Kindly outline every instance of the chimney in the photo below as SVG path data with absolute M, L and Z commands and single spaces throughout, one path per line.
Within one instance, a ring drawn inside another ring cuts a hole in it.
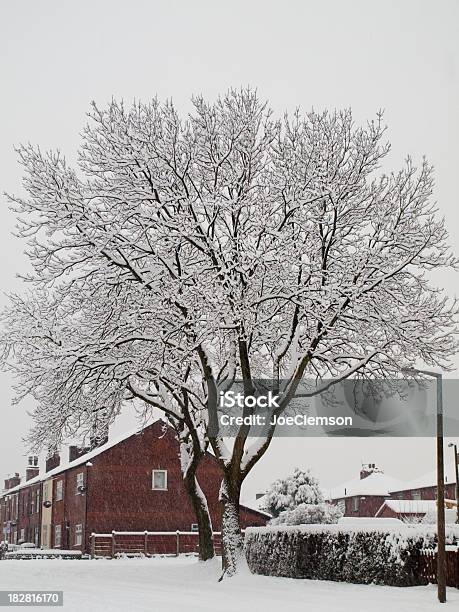
M 15 473 L 14 476 L 11 476 L 4 481 L 5 486 L 5 490 L 8 490 L 13 488 L 19 485 L 20 483 L 20 478 L 19 473 Z
M 90 444 L 88 450 L 92 450 L 101 446 L 108 442 L 109 436 L 109 427 L 108 422 L 105 415 L 105 409 L 97 411 L 102 415 L 102 420 L 97 420 L 94 422 L 92 432 L 90 438 Z
M 38 476 L 39 472 L 38 461 L 38 457 L 36 456 L 29 456 L 28 459 L 28 465 L 26 469 L 26 474 L 25 478 L 27 482 L 28 481 L 37 476 Z
M 377 468 L 375 463 L 371 463 L 367 464 L 362 464 L 362 467 L 360 473 L 360 479 L 363 479 L 369 476 L 374 473 L 378 473 L 382 472 L 382 470 L 378 468 Z
M 107 443 L 109 438 L 108 433 L 104 433 L 98 437 L 94 436 L 93 435 L 90 439 L 90 446 L 88 450 L 92 450 L 101 446 Z
M 46 459 L 46 472 L 50 472 L 49 471 L 54 469 L 60 465 L 60 454 L 56 451 Z
M 69 447 L 69 462 L 71 462 L 77 459 L 88 452 L 89 449 L 85 447 L 81 447 L 74 445 L 70 446 Z

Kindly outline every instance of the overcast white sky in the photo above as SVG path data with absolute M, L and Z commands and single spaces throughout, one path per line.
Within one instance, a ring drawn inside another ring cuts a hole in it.
M 396 169 L 408 153 L 417 161 L 425 154 L 436 167 L 436 197 L 449 227 L 452 246 L 459 251 L 457 184 L 459 161 L 459 9 L 458 0 L 334 0 L 244 0 L 179 0 L 109 0 L 66 2 L 43 0 L 25 0 L 0 4 L 0 191 L 20 192 L 21 173 L 12 147 L 19 142 L 39 143 L 42 148 L 59 148 L 73 160 L 90 100 L 103 104 L 113 96 L 127 100 L 172 97 L 179 109 L 188 109 L 190 95 L 200 93 L 211 99 L 233 86 L 255 85 L 278 113 L 299 106 L 314 109 L 352 107 L 357 121 L 372 118 L 378 109 L 384 108 L 392 147 L 389 163 Z M 361 460 L 376 462 L 391 475 L 406 479 L 432 469 L 435 455 L 434 440 L 396 439 L 292 439 L 276 441 L 247 484 L 246 495 L 262 489 L 273 479 L 288 472 L 295 466 L 310 467 L 327 487 L 357 475 Z M 0 378 L 1 398 L 0 429 L 0 476 L 17 470 L 23 474 L 25 461 L 21 438 L 29 426 L 31 402 L 11 407 L 11 379 L 3 373 Z M 15 220 L 2 198 L 0 225 L 1 286 L 4 292 L 21 288 L 15 274 L 27 267 L 22 243 L 11 235 Z M 459 293 L 457 273 L 438 274 L 438 282 L 453 295 Z M 128 417 L 116 427 L 125 427 Z

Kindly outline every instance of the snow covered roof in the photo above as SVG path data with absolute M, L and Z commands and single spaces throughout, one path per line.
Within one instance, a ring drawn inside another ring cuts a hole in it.
M 423 514 L 435 512 L 437 507 L 436 500 L 397 500 L 385 500 L 381 507 L 378 511 L 375 516 L 378 516 L 383 509 L 383 507 L 387 507 L 399 514 Z M 445 504 L 454 504 L 454 500 L 445 500 Z
M 141 434 L 143 430 L 152 425 L 154 423 L 149 423 L 141 427 L 138 426 L 134 429 L 114 437 L 104 444 L 98 447 L 76 459 L 70 462 L 68 461 L 61 464 L 55 468 L 37 476 L 1 493 L 0 497 L 4 497 L 25 488 L 48 479 L 69 469 L 86 463 L 95 457 L 115 446 L 120 443 L 135 435 Z M 163 420 L 159 419 L 157 422 Z
M 265 495 L 258 497 L 251 497 L 244 499 L 241 503 L 241 505 L 249 509 L 254 510 L 261 513 L 267 517 L 271 518 L 271 514 L 264 509 L 263 506 Z
M 389 496 L 391 491 L 406 489 L 405 483 L 381 472 L 374 472 L 363 479 L 357 478 L 344 483 L 330 490 L 325 497 L 332 500 L 361 495 Z
M 432 487 L 437 485 L 437 474 L 436 469 L 432 470 L 419 477 L 408 482 L 403 483 L 402 487 L 398 489 L 393 489 L 393 491 L 412 489 L 418 489 L 428 487 Z M 452 461 L 445 461 L 444 471 L 446 484 L 455 483 L 455 467 Z

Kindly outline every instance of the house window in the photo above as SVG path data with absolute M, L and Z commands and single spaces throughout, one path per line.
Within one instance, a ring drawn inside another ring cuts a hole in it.
M 353 497 L 352 500 L 352 511 L 354 512 L 358 512 L 359 508 L 359 498 L 357 497 Z
M 39 513 L 40 505 L 40 491 L 38 488 L 35 493 L 35 509 L 36 513 Z
M 37 548 L 40 544 L 40 533 L 39 528 L 37 525 L 34 529 L 34 542 Z
M 191 526 L 191 531 L 194 532 L 198 532 L 199 528 L 198 530 L 198 524 L 196 523 L 192 523 Z
M 167 490 L 167 470 L 153 470 L 152 475 L 152 489 L 157 490 Z
M 76 490 L 75 494 L 78 495 L 83 493 L 82 489 L 84 488 L 84 474 L 85 473 L 81 472 L 76 475 Z
M 79 524 L 75 525 L 75 535 L 74 540 L 75 546 L 81 546 L 82 542 L 82 524 Z
M 413 490 L 412 493 L 412 499 L 415 500 L 421 500 L 421 491 L 419 490 Z
M 29 497 L 29 509 L 30 509 L 29 513 L 30 515 L 35 513 L 35 497 L 33 492 L 31 491 L 30 490 Z
M 25 530 L 23 527 L 20 531 L 20 541 L 25 541 Z
M 56 501 L 61 501 L 63 498 L 63 480 L 59 480 L 56 484 Z
M 55 526 L 54 537 L 54 547 L 56 548 L 60 548 L 61 546 L 61 533 L 62 535 L 61 525 L 57 525 Z

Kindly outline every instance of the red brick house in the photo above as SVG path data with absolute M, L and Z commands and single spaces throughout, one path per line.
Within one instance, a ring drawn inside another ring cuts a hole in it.
M 374 516 L 382 518 L 395 518 L 407 522 L 421 520 L 427 515 L 435 518 L 437 510 L 437 505 L 436 500 L 422 500 L 400 499 L 387 499 L 382 505 Z M 445 499 L 445 517 L 447 522 L 454 523 L 456 519 L 456 502 L 453 500 Z
M 360 472 L 360 477 L 344 483 L 336 487 L 326 495 L 329 500 L 340 507 L 346 517 L 374 517 L 376 513 L 383 503 L 385 499 L 389 498 L 391 489 L 401 488 L 403 483 L 385 474 L 373 464 L 368 464 L 363 466 Z
M 410 482 L 406 483 L 386 475 L 373 464 L 367 464 L 362 466 L 360 477 L 342 484 L 326 493 L 327 499 L 332 503 L 340 506 L 345 517 L 396 517 L 397 512 L 387 507 L 382 511 L 385 500 L 436 500 L 436 472 L 434 471 Z M 455 466 L 445 465 L 445 498 L 449 500 L 455 500 Z
M 179 455 L 179 445 L 172 430 L 160 420 L 142 430 L 108 442 L 93 450 L 75 458 L 75 448 L 70 446 L 71 460 L 65 465 L 57 465 L 41 476 L 37 475 L 22 484 L 17 484 L 17 476 L 5 482 L 5 489 L 0 498 L 0 525 L 3 529 L 3 536 L 8 542 L 31 541 L 45 547 L 89 551 L 91 533 L 110 533 L 114 531 L 195 531 L 197 527 L 194 512 L 182 483 Z M 214 531 L 220 530 L 221 508 L 218 499 L 221 477 L 219 465 L 211 454 L 206 454 L 199 468 L 198 477 L 200 485 L 207 498 Z M 241 526 L 264 525 L 269 517 L 260 511 L 241 506 Z M 55 455 L 47 467 L 60 461 Z
M 435 500 L 437 496 L 437 489 L 436 482 L 437 476 L 436 471 L 433 471 L 405 484 L 402 488 L 398 488 L 391 491 L 391 497 L 395 499 L 428 500 Z M 452 466 L 448 463 L 445 467 L 445 480 L 444 484 L 445 490 L 445 498 L 450 499 L 455 499 L 455 466 Z

